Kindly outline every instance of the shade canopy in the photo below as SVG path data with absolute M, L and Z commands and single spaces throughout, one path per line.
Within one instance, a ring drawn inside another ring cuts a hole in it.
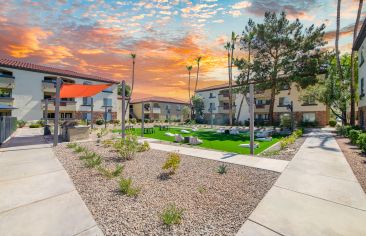
M 60 94 L 60 98 L 73 98 L 86 97 L 90 97 L 95 95 L 106 89 L 111 86 L 113 85 L 111 84 L 104 84 L 92 85 L 72 84 L 63 84 L 61 87 Z

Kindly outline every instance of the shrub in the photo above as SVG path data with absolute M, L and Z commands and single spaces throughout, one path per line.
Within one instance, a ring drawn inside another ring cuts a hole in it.
M 133 185 L 131 177 L 127 179 L 123 178 L 121 178 L 119 182 L 119 191 L 124 195 L 126 195 L 130 197 L 135 197 L 141 192 L 141 188 L 139 187 L 133 187 Z
M 112 139 L 106 139 L 108 140 L 103 140 L 102 142 L 103 146 L 107 148 L 108 147 L 112 147 L 114 145 L 115 141 Z
M 138 147 L 139 143 L 138 145 L 137 137 L 135 135 L 129 134 L 131 135 L 127 135 L 125 139 L 122 139 L 114 144 L 114 148 L 115 147 L 120 158 L 124 160 L 129 160 L 133 159 L 137 151 Z
M 329 126 L 334 127 L 336 126 L 337 122 L 334 120 L 329 120 Z
M 294 131 L 294 136 L 295 134 L 296 138 L 301 137 L 303 134 L 303 130 L 301 129 L 296 129 L 298 130 Z
M 131 124 L 136 124 L 137 122 L 136 118 L 132 118 L 130 119 L 129 120 Z
M 35 123 L 38 124 L 42 127 L 44 127 L 45 123 L 44 120 L 39 120 Z
M 177 169 L 179 168 L 181 159 L 178 153 L 169 153 L 168 156 L 168 158 L 164 164 L 162 168 L 164 170 L 169 170 L 169 174 L 174 174 Z
M 349 135 L 348 135 L 350 139 L 352 144 L 357 144 L 357 142 L 359 135 L 363 132 L 359 130 L 350 130 L 349 133 Z
M 116 165 L 114 170 L 108 169 L 104 167 L 100 166 L 99 165 L 98 170 L 101 174 L 109 179 L 111 179 L 115 177 L 118 177 L 122 172 L 124 168 L 124 166 L 122 165 Z
M 365 153 L 366 153 L 366 133 L 361 133 L 358 138 L 358 139 L 357 143 L 361 150 Z
M 280 126 L 284 128 L 291 128 L 292 124 L 291 117 L 289 116 L 282 116 L 280 120 Z
M 84 160 L 89 159 L 97 158 L 98 154 L 97 153 L 85 150 L 83 154 L 79 157 L 80 160 Z
M 29 128 L 38 128 L 42 127 L 42 125 L 38 123 L 33 123 L 29 125 Z
M 98 119 L 97 121 L 96 119 L 96 124 L 99 125 L 103 125 L 104 124 L 104 120 L 102 119 Z
M 226 174 L 227 172 L 227 165 L 221 164 L 217 169 L 217 173 L 222 174 Z
M 78 145 L 76 145 L 74 149 L 74 152 L 78 153 L 85 152 L 86 152 L 86 148 Z
M 319 125 L 318 126 L 318 121 L 301 121 L 300 126 L 303 127 L 318 127 Z
M 90 158 L 84 160 L 84 163 L 86 167 L 91 168 L 98 166 L 102 163 L 102 157 L 99 155 L 95 155 L 94 157 Z
M 22 128 L 26 125 L 26 121 L 22 120 L 17 120 L 17 126 L 18 128 Z
M 146 141 L 142 142 L 144 143 L 138 145 L 137 152 L 144 152 L 150 150 L 150 146 L 148 142 Z
M 97 135 L 97 138 L 101 138 L 106 135 L 108 134 L 108 129 L 104 128 L 100 128 L 102 129 L 99 129 L 96 135 Z
M 349 125 L 345 125 L 347 126 L 344 126 L 345 132 L 345 136 L 348 137 L 349 137 L 349 133 L 353 128 L 353 127 Z
M 345 136 L 346 134 L 346 130 L 344 126 L 337 126 L 336 129 L 337 134 L 341 136 Z
M 110 121 L 111 124 L 118 125 L 122 122 L 121 121 L 117 119 L 114 119 Z
M 280 142 L 280 149 L 283 150 L 284 149 L 289 145 L 288 140 L 287 138 L 283 138 Z
M 72 149 L 76 148 L 77 144 L 75 143 L 69 143 L 65 146 L 67 146 L 67 148 L 72 148 Z
M 184 210 L 185 209 L 179 208 L 177 208 L 175 204 L 169 204 L 163 211 L 162 215 L 161 213 L 161 218 L 164 224 L 169 225 L 169 226 L 175 224 L 180 224 L 181 222 Z

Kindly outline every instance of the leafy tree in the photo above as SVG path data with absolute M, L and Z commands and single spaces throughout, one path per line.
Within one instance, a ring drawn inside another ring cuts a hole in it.
M 271 89 L 271 101 L 269 109 L 269 113 L 270 123 L 273 124 L 273 116 L 275 96 L 283 86 L 288 86 L 295 82 L 302 88 L 306 87 L 317 82 L 316 75 L 321 72 L 323 61 L 323 52 L 319 49 L 326 44 L 323 39 L 325 26 L 324 24 L 319 27 L 312 25 L 308 28 L 304 28 L 298 19 L 292 22 L 287 19 L 284 12 L 278 15 L 276 13 L 266 12 L 264 18 L 264 22 L 259 24 L 253 24 L 254 37 L 250 44 L 254 54 L 251 79 L 256 83 L 258 88 L 262 90 L 267 89 Z M 246 70 L 241 73 L 248 73 Z
M 126 84 L 125 91 L 125 96 L 128 97 L 131 95 L 131 88 L 130 86 Z M 122 94 L 122 86 L 120 83 L 117 88 L 118 90 L 118 95 L 121 96 Z
M 187 106 L 184 106 L 182 109 L 182 114 L 184 119 L 189 118 L 191 113 L 191 109 Z
M 334 55 L 330 55 L 328 67 L 327 72 L 324 79 L 320 79 L 318 84 L 309 87 L 302 91 L 301 99 L 305 101 L 310 98 L 314 98 L 318 101 L 328 106 L 334 115 L 342 120 L 343 124 L 346 124 L 347 120 L 346 113 L 347 115 L 347 107 L 350 101 L 351 94 L 349 88 L 351 77 L 351 56 L 348 54 L 343 55 L 340 59 L 340 62 L 342 70 L 342 76 L 339 76 L 336 55 L 332 54 Z M 355 64 L 354 69 L 356 76 L 358 72 L 357 63 Z
M 194 95 L 192 98 L 193 109 L 195 113 L 195 117 L 196 121 L 197 121 L 204 118 L 203 117 L 204 103 L 203 98 L 198 95 Z

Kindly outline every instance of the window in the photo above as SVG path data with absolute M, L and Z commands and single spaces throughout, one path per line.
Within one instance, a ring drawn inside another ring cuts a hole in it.
M 81 105 L 86 106 L 91 106 L 91 97 L 83 97 L 83 104 Z
M 52 119 L 56 118 L 55 117 L 55 113 L 47 113 L 47 118 Z
M 12 89 L 4 88 L 0 88 L 0 97 L 5 98 L 11 98 L 12 96 Z
M 361 97 L 365 96 L 364 91 L 364 78 L 361 78 L 360 85 L 360 97 Z
M 279 106 L 286 106 L 290 104 L 290 102 L 288 98 L 289 97 L 280 97 L 279 100 Z
M 216 110 L 215 109 L 215 103 L 210 103 L 209 110 L 210 111 Z
M 304 103 L 301 105 L 317 105 L 316 102 L 315 97 L 313 96 L 307 96 L 305 99 Z
M 103 98 L 103 106 L 111 107 L 112 105 L 112 99 L 110 98 Z
M 61 119 L 71 119 L 72 117 L 72 113 L 60 113 Z
M 209 96 L 209 98 L 215 98 L 215 97 L 212 92 L 211 92 Z
M 89 112 L 85 113 L 82 114 L 82 119 L 85 120 L 91 121 L 89 120 L 91 120 L 91 113 Z
M 314 122 L 315 120 L 315 113 L 303 113 L 303 121 L 308 122 Z
M 176 108 L 177 111 L 181 111 L 182 107 L 181 105 L 177 105 Z
M 269 116 L 269 114 L 255 114 L 255 120 L 268 120 Z
M 13 73 L 11 71 L 1 70 L 0 71 L 0 77 L 13 77 Z
M 108 121 L 112 120 L 112 113 L 110 112 L 106 112 L 108 113 L 104 113 L 104 118 L 107 122 Z

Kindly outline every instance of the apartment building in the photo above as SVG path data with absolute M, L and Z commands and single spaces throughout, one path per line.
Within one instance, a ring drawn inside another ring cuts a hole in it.
M 315 122 L 321 126 L 327 126 L 329 119 L 329 110 L 324 104 L 318 103 L 312 98 L 305 102 L 299 99 L 300 97 L 300 91 L 295 83 L 290 86 L 283 87 L 275 97 L 274 106 L 274 120 L 278 124 L 282 116 L 287 116 L 291 114 L 289 107 L 292 101 L 295 120 L 298 124 L 302 122 Z M 196 94 L 203 98 L 205 105 L 205 120 L 210 123 L 212 109 L 212 112 L 214 124 L 228 124 L 229 114 L 229 92 L 227 83 L 222 85 L 214 86 L 198 90 Z M 255 120 L 260 123 L 266 123 L 269 119 L 269 109 L 271 101 L 270 90 L 266 90 L 264 91 L 255 91 Z M 249 120 L 249 107 L 245 98 L 241 107 L 240 117 L 239 117 L 238 121 L 243 124 Z M 240 104 L 244 95 L 240 94 L 233 94 L 233 112 L 234 118 L 236 118 L 240 108 Z
M 108 83 L 112 84 L 109 88 L 94 96 L 94 119 L 102 119 L 106 117 L 109 120 L 117 118 L 117 82 L 109 79 L 56 68 L 38 65 L 23 61 L 6 58 L 0 58 L 0 108 L 0 116 L 13 116 L 26 121 L 40 120 L 44 117 L 45 107 L 45 100 L 49 98 L 48 109 L 48 118 L 54 118 L 55 105 L 52 100 L 55 96 L 56 90 L 56 78 L 61 77 L 63 84 L 104 84 Z M 91 100 L 90 96 L 85 98 L 69 98 L 61 99 L 60 106 L 60 115 L 61 119 L 86 119 L 90 120 Z
M 130 103 L 130 108 L 129 110 L 130 118 L 135 118 L 141 120 L 142 118 L 147 119 L 153 121 L 183 121 L 189 117 L 184 117 L 183 111 L 183 107 L 190 105 L 187 102 L 171 98 L 161 97 L 148 97 L 146 98 L 132 99 Z M 144 109 L 142 109 L 142 104 L 144 105 Z
M 359 126 L 361 126 L 364 130 L 366 127 L 366 99 L 365 95 L 366 87 L 365 83 L 366 75 L 366 65 L 365 61 L 366 51 L 366 20 L 364 20 L 364 21 L 355 42 L 354 46 L 354 50 L 358 51 L 358 82 L 359 80 L 358 89 L 359 100 L 358 105 L 358 120 Z

